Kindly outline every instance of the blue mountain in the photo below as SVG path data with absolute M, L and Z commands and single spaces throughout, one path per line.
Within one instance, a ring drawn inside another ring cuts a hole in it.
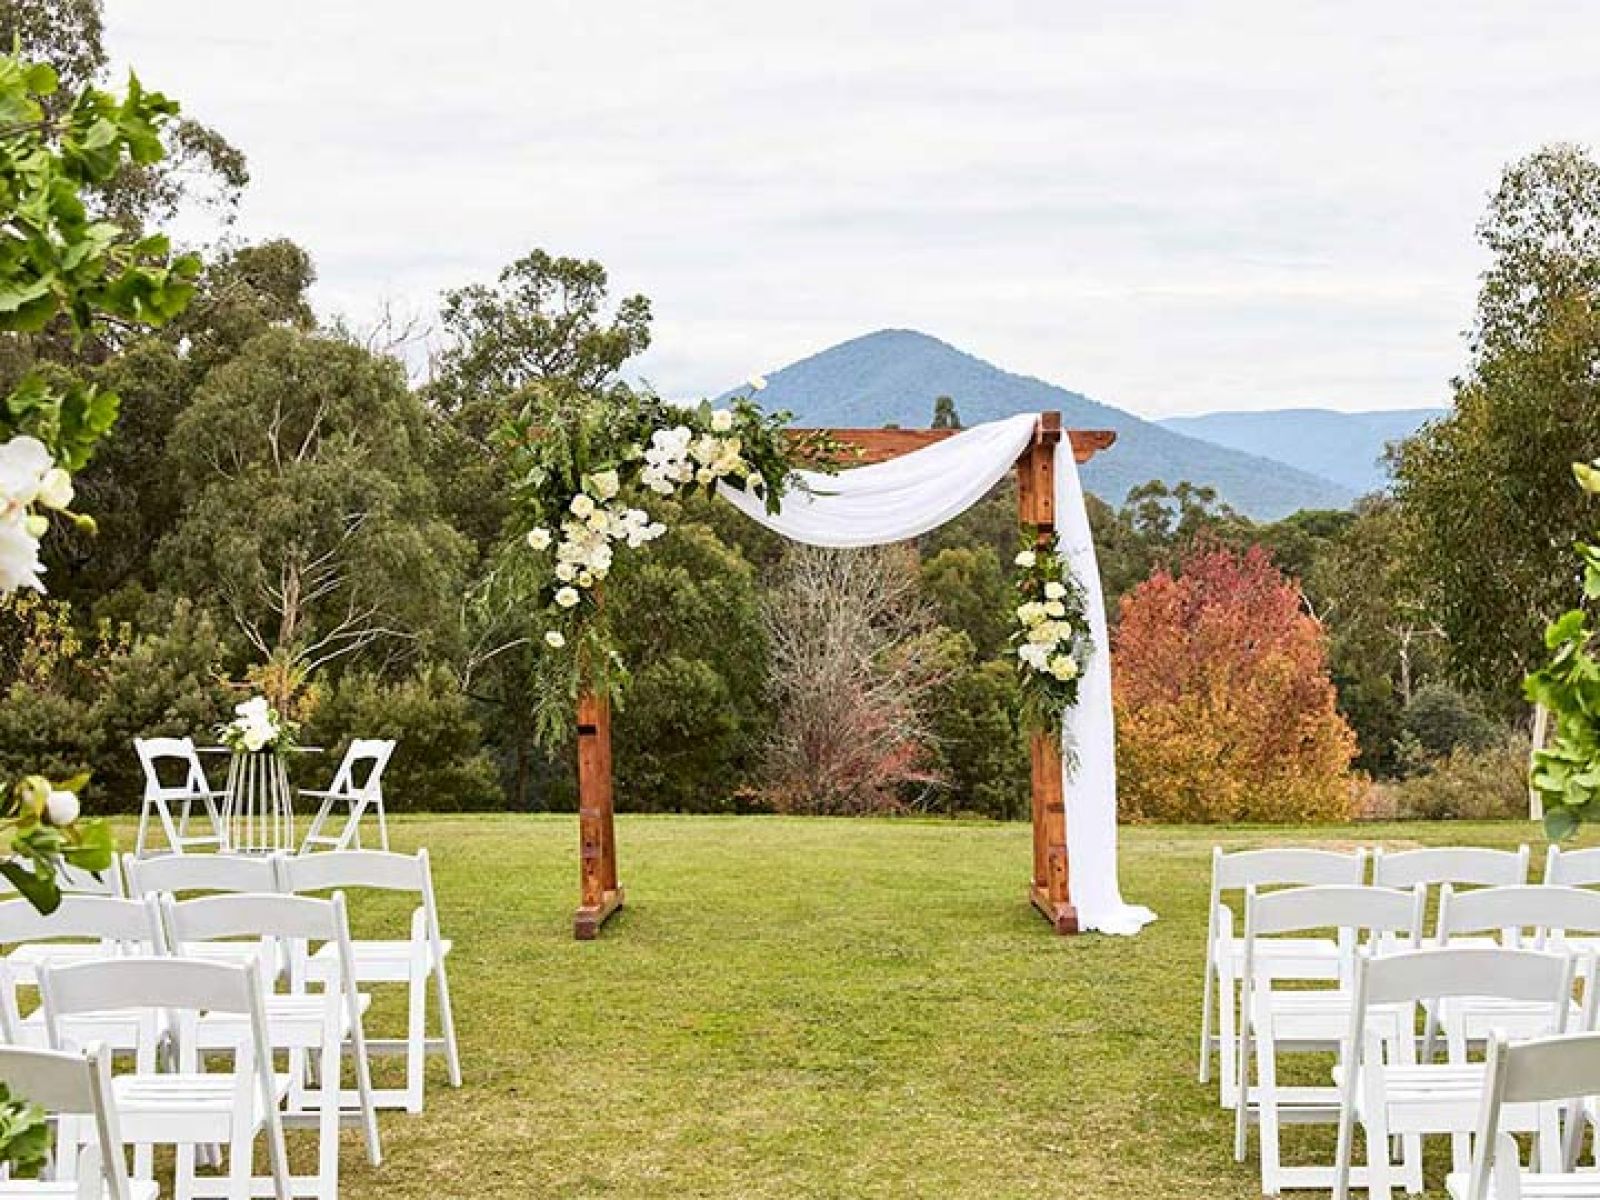
M 1268 458 L 1333 481 L 1359 494 L 1382 490 L 1390 480 L 1383 458 L 1387 446 L 1412 434 L 1426 422 L 1445 415 L 1448 410 L 1436 408 L 1351 412 L 1306 408 L 1252 412 L 1222 412 L 1159 421 L 1162 428 L 1250 454 Z
M 1099 455 L 1084 469 L 1085 486 L 1110 504 L 1120 504 L 1131 488 L 1154 479 L 1212 485 L 1228 504 L 1257 519 L 1271 520 L 1305 508 L 1346 508 L 1357 490 L 1305 470 L 1180 433 L 1042 380 L 1009 372 L 928 335 L 910 330 L 883 330 L 850 340 L 770 373 L 761 401 L 766 408 L 790 410 L 799 425 L 841 427 L 928 426 L 937 396 L 951 395 L 965 426 L 1029 411 L 1060 410 L 1068 427 L 1116 430 L 1119 440 L 1110 451 Z

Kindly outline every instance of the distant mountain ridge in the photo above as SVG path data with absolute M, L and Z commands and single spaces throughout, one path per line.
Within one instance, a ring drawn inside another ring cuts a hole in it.
M 1386 487 L 1390 476 L 1382 458 L 1388 445 L 1408 437 L 1428 421 L 1446 415 L 1448 409 L 1434 408 L 1348 412 L 1309 408 L 1256 411 L 1220 412 L 1158 421 L 1166 429 L 1243 452 L 1268 458 L 1331 480 L 1361 495 Z
M 883 330 L 852 339 L 768 374 L 768 387 L 759 397 L 766 408 L 791 410 L 799 425 L 845 427 L 927 427 L 938 395 L 952 396 L 964 425 L 973 425 L 1028 411 L 1060 410 L 1068 427 L 1115 430 L 1118 443 L 1084 467 L 1085 486 L 1106 501 L 1118 506 L 1131 488 L 1153 479 L 1211 484 L 1228 504 L 1259 520 L 1276 519 L 1303 508 L 1347 508 L 1356 490 L 1289 465 L 1185 435 L 1050 383 L 1004 370 L 926 334 L 908 330 Z

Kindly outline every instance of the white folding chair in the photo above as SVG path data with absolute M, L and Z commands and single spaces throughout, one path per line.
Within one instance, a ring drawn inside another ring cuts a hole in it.
M 67 863 L 58 863 L 55 871 L 58 890 L 64 895 L 81 895 L 122 897 L 126 895 L 124 881 L 117 864 L 114 860 L 112 866 L 98 875 Z M 17 893 L 14 885 L 4 877 L 0 875 L 0 895 L 9 895 Z
M 375 812 L 381 850 L 388 852 L 389 844 L 382 786 L 382 776 L 396 745 L 393 740 L 355 739 L 350 744 L 328 790 L 298 789 L 301 796 L 320 799 L 321 803 L 299 851 L 308 854 L 317 846 L 325 846 L 337 851 L 361 849 L 360 825 L 368 808 Z M 325 836 L 321 831 L 336 807 L 344 807 L 339 832 Z
M 0 1180 L 0 1197 L 37 1197 L 58 1200 L 156 1200 L 160 1192 L 155 1182 L 147 1179 L 129 1180 L 118 1113 L 112 1092 L 110 1051 L 93 1045 L 84 1054 L 0 1046 L 0 1079 L 15 1096 L 25 1097 L 61 1122 L 76 1120 L 93 1126 L 93 1138 L 83 1138 L 81 1154 L 74 1156 L 59 1152 L 54 1181 Z
M 135 747 L 145 776 L 145 787 L 135 849 L 135 856 L 142 857 L 146 854 L 152 814 L 158 818 L 170 852 L 180 854 L 193 847 L 211 846 L 219 850 L 227 848 L 227 828 L 217 804 L 227 793 L 213 789 L 207 781 L 192 738 L 135 739 Z M 197 800 L 210 832 L 188 834 L 188 826 Z M 162 763 L 175 764 L 166 768 L 169 780 L 175 775 L 182 777 L 177 783 L 162 779 Z M 178 806 L 178 815 L 174 817 L 173 806 Z
M 1447 884 L 1458 889 L 1468 886 L 1498 887 L 1527 884 L 1530 853 L 1526 844 L 1514 851 L 1475 847 L 1439 847 L 1387 852 L 1380 847 L 1373 850 L 1373 885 L 1408 889 L 1419 884 L 1432 888 Z
M 1358 939 L 1377 949 L 1413 948 L 1420 943 L 1426 898 L 1421 886 L 1409 891 L 1350 885 L 1316 885 L 1261 894 L 1247 887 L 1238 1070 L 1240 1093 L 1235 1112 L 1235 1158 L 1245 1161 L 1250 1120 L 1258 1122 L 1263 1193 L 1276 1196 L 1285 1188 L 1325 1188 L 1331 1185 L 1332 1165 L 1282 1165 L 1279 1133 L 1284 1123 L 1334 1123 L 1338 1120 L 1339 1096 L 1334 1086 L 1283 1085 L 1278 1076 L 1278 1056 L 1283 1053 L 1336 1052 L 1344 1041 L 1353 1000 L 1350 985 Z M 1351 948 L 1340 957 L 1331 987 L 1278 989 L 1269 949 L 1272 938 L 1325 929 L 1338 930 L 1340 943 Z M 1388 1037 L 1411 1039 L 1410 1010 L 1389 1014 Z
M 141 859 L 125 855 L 124 869 L 130 894 L 137 897 L 177 896 L 220 893 L 273 894 L 283 892 L 279 866 L 280 854 L 241 854 L 224 852 L 203 855 L 165 854 Z M 196 943 L 186 952 L 188 957 L 238 964 L 259 959 L 256 945 L 230 941 Z M 263 961 L 262 966 L 275 979 L 287 970 L 287 961 L 281 958 L 275 963 Z
M 289 992 L 268 992 L 264 1002 L 268 1039 L 274 1050 L 287 1052 L 291 1084 L 287 1116 L 314 1120 L 319 1130 L 318 1173 L 290 1178 L 295 1194 L 337 1200 L 342 1052 L 348 1043 L 355 1061 L 360 1118 L 371 1164 L 382 1161 L 362 1020 L 369 999 L 353 986 L 354 960 L 342 892 L 327 900 L 285 895 L 219 895 L 179 901 L 167 896 L 162 906 L 174 953 L 187 956 L 199 948 L 241 944 L 221 939 L 246 939 L 243 945 L 255 945 L 264 964 L 284 958 L 291 963 Z M 245 1019 L 235 1014 L 206 1014 L 198 1022 L 197 1034 L 201 1051 L 233 1046 L 247 1033 Z M 336 953 L 310 972 L 308 950 L 311 942 L 334 946 Z M 308 1056 L 317 1064 L 317 1087 L 307 1088 Z
M 412 1113 L 423 1111 L 426 1054 L 442 1051 L 446 1056 L 451 1087 L 461 1087 L 461 1072 L 446 969 L 452 942 L 442 937 L 427 850 L 412 856 L 376 851 L 337 851 L 285 858 L 280 865 L 285 888 L 294 893 L 357 889 L 374 889 L 416 894 L 420 902 L 411 915 L 409 937 L 403 940 L 357 940 L 352 943 L 356 984 L 403 984 L 408 987 L 408 1033 L 405 1039 L 367 1038 L 370 1053 L 406 1055 L 406 1085 L 403 1089 L 376 1089 L 375 1096 L 379 1108 L 401 1107 Z M 427 988 L 432 982 L 440 1012 L 441 1036 L 427 1037 Z M 326 943 L 312 955 L 313 967 L 335 956 L 337 948 Z
M 1388 1200 L 1397 1181 L 1390 1157 L 1390 1138 L 1398 1136 L 1406 1147 L 1403 1180 L 1407 1192 L 1421 1193 L 1420 1140 L 1423 1135 L 1469 1133 L 1475 1128 L 1484 1082 L 1484 1065 L 1460 1060 L 1447 1063 L 1418 1063 L 1415 1037 L 1382 1037 L 1372 1021 L 1376 1011 L 1410 1010 L 1427 1000 L 1440 1005 L 1472 997 L 1543 1006 L 1546 1033 L 1566 1032 L 1575 968 L 1568 956 L 1523 949 L 1435 949 L 1357 959 L 1355 1001 L 1338 1074 L 1341 1096 L 1334 1190 L 1335 1200 L 1348 1200 L 1350 1186 L 1365 1186 L 1369 1200 Z M 1538 1133 L 1542 1156 L 1559 1159 L 1559 1116 L 1552 1110 L 1531 1104 L 1503 1114 L 1517 1131 Z M 1364 1127 L 1368 1157 L 1365 1180 L 1354 1180 L 1351 1164 L 1354 1127 Z
M 289 1090 L 289 1078 L 274 1074 L 260 973 L 253 967 L 170 958 L 125 958 L 46 969 L 40 983 L 51 1034 L 58 1049 L 70 1041 L 68 1017 L 113 1008 L 167 1014 L 175 1031 L 177 1071 L 155 1074 L 156 1045 L 141 1045 L 134 1073 L 113 1076 L 112 1089 L 121 1118 L 123 1140 L 144 1149 L 165 1143 L 176 1147 L 175 1195 L 180 1200 L 206 1196 L 242 1200 L 261 1194 L 292 1200 L 280 1108 Z M 201 1015 L 230 1014 L 244 1018 L 245 1035 L 232 1048 L 231 1072 L 208 1071 L 201 1058 L 198 1025 Z M 197 1177 L 196 1147 L 227 1146 L 227 1176 Z M 257 1136 L 266 1138 L 271 1178 L 253 1176 L 253 1150 Z
M 1520 1166 L 1520 1152 L 1514 1137 L 1503 1126 L 1507 1109 L 1569 1101 L 1600 1093 L 1600 1035 L 1590 1032 L 1511 1044 L 1503 1034 L 1496 1034 L 1489 1044 L 1483 1093 L 1469 1172 L 1454 1172 L 1446 1178 L 1446 1189 L 1452 1200 L 1600 1200 L 1600 1173 L 1574 1170 L 1577 1148 L 1574 1135 L 1583 1129 L 1577 1120 L 1570 1121 L 1560 1171 L 1524 1174 Z
M 1199 1065 L 1199 1082 L 1209 1083 L 1212 1053 L 1218 1056 L 1220 1101 L 1224 1107 L 1233 1108 L 1237 1091 L 1235 1071 L 1237 1057 L 1238 985 L 1244 948 L 1237 934 L 1234 911 L 1223 901 L 1226 893 L 1253 886 L 1260 890 L 1275 887 L 1321 885 L 1358 885 L 1364 882 L 1365 852 L 1343 853 L 1309 849 L 1271 849 L 1224 853 L 1220 847 L 1213 847 Z M 1336 977 L 1341 949 L 1333 938 L 1278 939 L 1268 952 L 1279 979 L 1325 980 Z
M 158 913 L 152 902 L 95 895 L 66 895 L 53 914 L 41 914 L 25 899 L 0 902 L 0 945 L 10 949 L 0 960 L 0 1038 L 14 1045 L 41 1047 L 50 1044 L 43 1013 L 38 1008 L 24 1016 L 22 988 L 36 985 L 41 972 L 47 968 L 134 954 L 148 955 L 165 953 L 165 943 Z M 78 1044 L 100 1041 L 119 1051 L 131 1049 L 139 1037 L 138 1027 L 123 1014 L 100 1014 L 74 1019 Z

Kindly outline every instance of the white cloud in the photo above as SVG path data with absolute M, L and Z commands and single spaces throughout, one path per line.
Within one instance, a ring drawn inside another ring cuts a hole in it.
M 603 259 L 618 291 L 650 294 L 658 315 L 657 342 L 642 371 L 670 393 L 706 392 L 875 327 L 919 327 L 1000 363 L 1147 414 L 1300 404 L 1373 407 L 1438 403 L 1459 364 L 1481 262 L 1471 229 L 1502 164 L 1548 140 L 1600 141 L 1600 76 L 1591 68 L 1600 10 L 1578 2 L 1293 5 L 1136 0 L 1118 6 L 987 0 L 603 3 L 282 0 L 272 6 L 179 0 L 109 0 L 110 42 L 116 54 L 247 150 L 255 177 L 241 224 L 246 236 L 292 235 L 316 255 L 321 307 L 363 321 L 386 298 L 424 307 L 444 288 L 484 278 L 532 246 Z

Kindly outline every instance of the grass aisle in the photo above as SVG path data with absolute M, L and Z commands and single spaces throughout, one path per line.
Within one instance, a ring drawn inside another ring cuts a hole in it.
M 1153 906 L 1163 918 L 1137 939 L 1056 939 L 1022 901 L 1030 837 L 1025 825 L 736 818 L 621 817 L 619 858 L 631 903 L 593 944 L 569 936 L 577 880 L 574 817 L 415 818 L 398 824 L 397 848 L 431 847 L 447 935 L 467 1086 L 452 1093 L 434 1063 L 426 1116 L 384 1115 L 385 1167 L 368 1170 L 348 1130 L 344 1195 L 360 1200 L 469 1196 L 786 1197 L 1258 1197 L 1256 1165 L 1231 1162 L 1231 1123 L 1193 1078 L 1209 847 L 1312 841 L 1515 845 L 1532 827 L 1438 825 L 1304 831 L 1124 830 L 1124 888 L 1130 899 Z

